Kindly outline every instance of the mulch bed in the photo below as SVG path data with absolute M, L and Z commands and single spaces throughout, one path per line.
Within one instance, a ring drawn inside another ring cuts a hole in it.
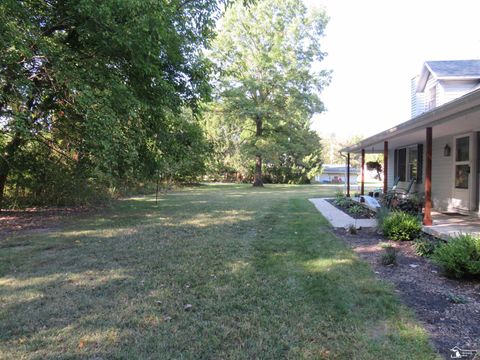
M 415 254 L 412 242 L 398 242 L 388 241 L 375 231 L 368 229 L 363 229 L 356 235 L 351 235 L 342 229 L 334 230 L 335 234 L 345 240 L 361 258 L 367 261 L 374 270 L 377 277 L 393 284 L 402 301 L 409 307 L 414 310 L 418 318 L 429 332 L 432 340 L 439 353 L 446 358 L 450 358 L 453 353 L 448 350 L 456 346 L 462 349 L 480 350 L 480 280 L 455 280 L 445 277 L 439 267 L 434 264 L 428 259 Z M 386 251 L 378 244 L 388 242 L 397 249 L 397 265 L 384 266 L 380 262 L 380 257 Z M 462 299 L 467 303 L 455 303 L 455 299 Z
M 370 219 L 375 218 L 375 213 L 369 209 L 359 203 L 355 203 L 365 208 L 365 212 L 361 214 L 351 214 L 348 207 L 338 206 L 340 205 L 335 204 L 334 199 L 324 199 L 328 202 L 333 206 L 340 210 L 341 211 L 354 218 L 361 219 Z

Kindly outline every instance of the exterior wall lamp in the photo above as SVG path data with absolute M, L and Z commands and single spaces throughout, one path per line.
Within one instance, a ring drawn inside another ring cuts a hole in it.
M 447 143 L 444 148 L 444 155 L 445 157 L 449 157 L 451 153 L 451 149 L 449 145 Z

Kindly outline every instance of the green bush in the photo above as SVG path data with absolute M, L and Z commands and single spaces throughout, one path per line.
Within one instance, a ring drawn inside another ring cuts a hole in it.
M 342 195 L 343 196 L 336 196 L 336 197 L 333 201 L 335 205 L 346 208 L 350 207 L 353 203 L 353 201 L 352 199 Z
M 420 233 L 421 229 L 421 224 L 419 220 L 416 216 L 407 213 L 396 211 L 389 214 L 383 221 L 381 229 L 386 237 L 392 240 L 398 241 L 402 241 L 413 240 Z
M 475 277 L 480 277 L 480 237 L 475 237 L 471 235 L 460 235 L 452 239 L 437 248 L 433 255 L 433 260 L 443 268 L 447 275 L 457 278 L 472 276 Z
M 382 206 L 383 207 L 378 208 L 376 213 L 376 217 L 379 229 L 383 229 L 383 225 L 384 221 L 388 216 L 390 214 L 390 210 L 386 207 Z
M 438 244 L 436 241 L 429 239 L 425 237 L 420 237 L 414 240 L 414 245 L 415 253 L 420 256 L 423 256 L 428 257 L 432 255 L 435 249 Z
M 391 265 L 395 265 L 397 261 L 397 252 L 396 250 L 392 245 L 388 244 L 382 244 L 381 246 L 385 251 L 382 255 L 380 259 L 381 264 L 385 266 Z

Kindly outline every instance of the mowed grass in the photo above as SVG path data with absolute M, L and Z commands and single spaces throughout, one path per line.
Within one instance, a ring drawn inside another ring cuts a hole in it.
M 120 201 L 100 215 L 76 219 L 59 230 L 39 232 L 4 240 L 0 244 L 0 358 L 11 359 L 431 359 L 436 358 L 424 330 L 398 301 L 392 288 L 376 280 L 368 266 L 332 234 L 327 223 L 307 199 L 334 193 L 333 188 L 317 186 L 267 186 L 260 190 L 247 185 L 197 187 L 165 194 L 156 206 L 153 195 Z

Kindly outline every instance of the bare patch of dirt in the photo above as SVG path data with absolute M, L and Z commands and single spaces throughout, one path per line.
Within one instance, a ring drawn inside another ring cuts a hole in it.
M 409 307 L 414 310 L 418 318 L 429 332 L 435 346 L 441 355 L 448 359 L 453 353 L 449 350 L 456 346 L 462 349 L 471 349 L 480 351 L 480 280 L 458 280 L 450 279 L 443 275 L 441 269 L 427 258 L 416 256 L 412 242 L 395 242 L 387 240 L 373 230 L 363 229 L 356 235 L 347 234 L 343 229 L 334 230 L 335 234 L 344 239 L 362 259 L 366 260 L 373 268 L 377 277 L 393 284 L 402 301 Z M 380 259 L 385 250 L 379 245 L 386 242 L 397 248 L 397 264 L 388 266 L 381 265 Z
M 0 241 L 6 239 L 10 235 L 15 233 L 33 231 L 33 232 L 48 231 L 58 229 L 62 222 L 74 216 L 91 213 L 93 211 L 91 208 L 81 207 L 46 207 L 44 208 L 30 208 L 22 210 L 6 210 L 0 212 Z

